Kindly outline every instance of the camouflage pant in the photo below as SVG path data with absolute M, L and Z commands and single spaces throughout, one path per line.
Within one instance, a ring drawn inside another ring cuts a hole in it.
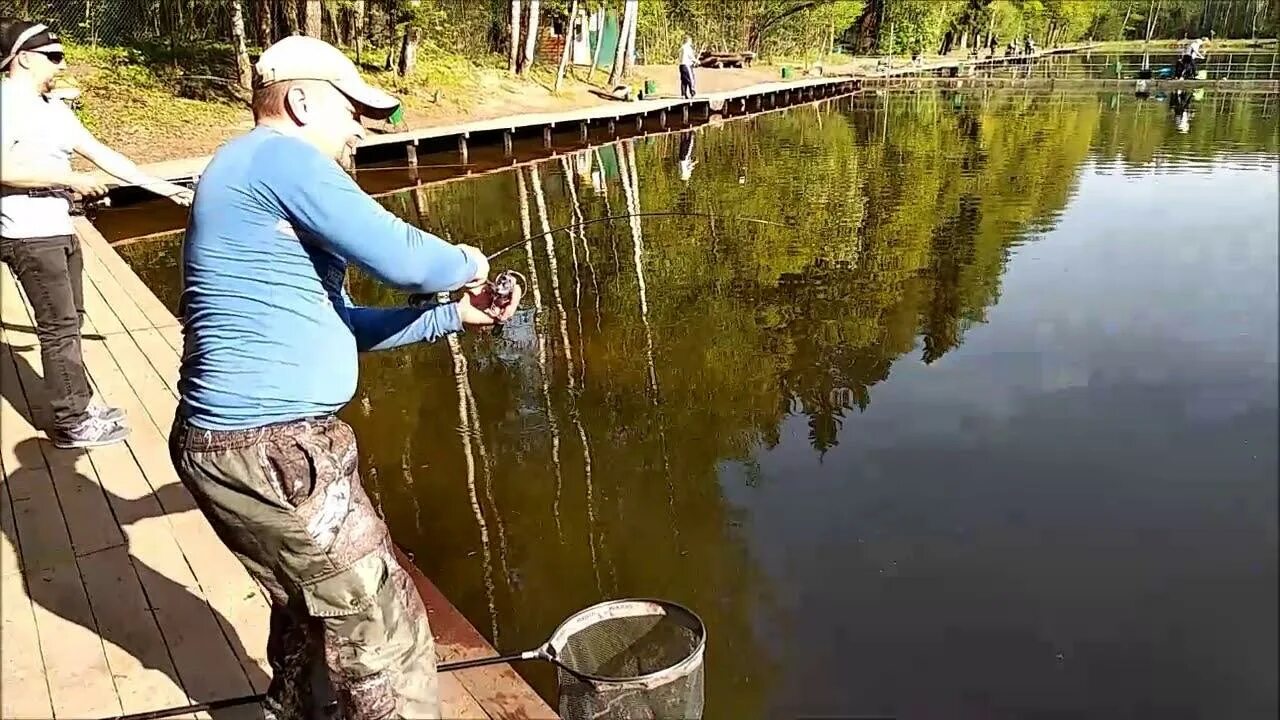
M 177 473 L 220 537 L 266 591 L 273 603 L 267 653 L 273 673 L 265 709 L 280 720 L 324 717 L 336 701 L 341 719 L 439 718 L 434 645 L 424 606 L 409 575 L 397 564 L 386 526 L 376 514 L 362 488 L 358 472 L 356 443 L 352 428 L 332 416 L 242 431 L 216 432 L 193 428 L 178 418 L 171 434 L 170 451 Z

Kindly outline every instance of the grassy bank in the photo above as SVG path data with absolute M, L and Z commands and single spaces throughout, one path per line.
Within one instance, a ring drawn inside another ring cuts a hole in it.
M 100 139 L 139 162 L 155 162 L 210 154 L 224 141 L 252 127 L 247 95 L 228 79 L 236 76 L 227 45 L 194 43 L 175 49 L 163 44 L 124 48 L 68 45 L 68 83 L 82 90 L 75 109 L 84 122 Z M 606 83 L 608 73 L 599 69 L 590 79 L 586 68 L 573 68 L 558 93 L 551 93 L 556 68 L 547 61 L 534 66 L 526 76 L 516 77 L 506 71 L 504 58 L 494 56 L 476 60 L 432 49 L 422 54 L 411 77 L 403 78 L 385 69 L 386 51 L 373 49 L 358 58 L 362 73 L 371 82 L 397 95 L 404 104 L 405 125 L 396 129 L 424 127 L 514 115 L 560 111 L 606 103 L 596 92 Z M 780 79 L 780 63 L 740 69 L 698 70 L 699 92 L 718 92 Z M 638 84 L 647 79 L 656 81 L 659 95 L 678 95 L 678 77 L 674 65 L 638 66 L 628 82 Z M 786 63 L 801 75 L 815 60 L 796 58 Z M 370 123 L 371 133 L 393 129 L 382 123 Z M 868 66 L 874 66 L 874 58 L 858 58 Z

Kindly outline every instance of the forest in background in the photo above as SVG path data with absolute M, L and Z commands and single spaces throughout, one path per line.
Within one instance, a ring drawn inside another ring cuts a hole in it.
M 247 85 L 254 51 L 294 32 L 317 36 L 341 46 L 370 69 L 395 70 L 401 77 L 412 75 L 420 60 L 434 58 L 501 67 L 519 75 L 541 62 L 563 74 L 567 52 L 546 53 L 545 43 L 564 36 L 569 16 L 607 16 L 617 41 L 610 57 L 595 53 L 594 64 L 611 69 L 611 83 L 623 77 L 631 64 L 671 63 L 684 36 L 690 35 L 699 49 L 754 52 L 761 59 L 826 59 L 833 54 L 936 54 L 987 46 L 993 35 L 1000 44 L 1030 35 L 1039 46 L 1050 47 L 1085 40 L 1152 40 L 1204 35 L 1216 38 L 1273 38 L 1280 34 L 1280 3 L 1273 0 L 734 0 L 327 0 L 0 0 L 1 13 L 48 20 L 69 39 L 86 44 L 137 48 L 149 57 L 162 55 L 179 66 L 187 56 L 217 54 L 225 60 L 226 78 Z

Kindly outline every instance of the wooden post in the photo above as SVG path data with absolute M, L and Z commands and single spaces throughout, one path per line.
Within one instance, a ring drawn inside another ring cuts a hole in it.
M 687 125 L 689 121 L 689 106 L 686 102 L 686 104 L 682 105 L 682 122 Z
M 543 127 L 543 138 L 544 148 L 549 149 L 552 147 L 552 129 L 549 125 Z
M 661 128 L 666 128 L 667 124 L 667 111 L 664 109 L 660 110 L 659 117 L 659 123 Z
M 458 149 L 461 164 L 465 165 L 469 163 L 468 156 L 467 133 L 460 133 L 457 139 Z
M 508 129 L 503 131 L 503 143 L 504 157 L 510 158 L 513 154 L 513 135 L 512 130 Z
M 616 135 L 616 118 L 612 118 L 607 121 L 607 128 L 610 135 Z
M 635 124 L 637 132 L 642 132 L 643 128 L 644 116 L 641 114 L 636 114 L 635 117 Z
M 579 137 L 581 142 L 586 143 L 588 139 L 588 122 L 584 120 L 580 123 L 579 128 Z

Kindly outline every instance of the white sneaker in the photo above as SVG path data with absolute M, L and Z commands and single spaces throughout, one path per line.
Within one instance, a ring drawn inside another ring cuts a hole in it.
M 85 411 L 91 416 L 101 420 L 112 421 L 120 421 L 124 420 L 125 415 L 123 411 L 118 408 L 105 405 L 95 396 L 90 399 Z
M 76 426 L 67 430 L 55 430 L 50 433 L 50 438 L 56 447 L 66 449 L 104 446 L 124 441 L 129 435 L 129 429 L 119 420 L 104 420 L 92 415 Z

